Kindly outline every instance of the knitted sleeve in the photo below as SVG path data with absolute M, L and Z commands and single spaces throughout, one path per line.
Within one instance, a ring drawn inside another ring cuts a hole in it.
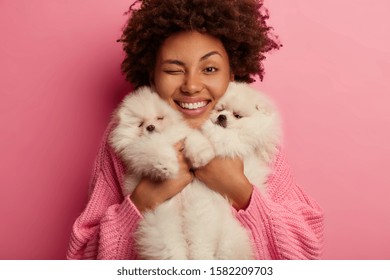
M 319 207 L 294 181 L 285 159 L 284 155 L 281 151 L 273 165 L 273 172 L 268 179 L 268 194 L 261 194 L 255 186 L 248 208 L 235 213 L 238 220 L 250 233 L 255 252 L 255 259 L 315 259 L 320 257 L 323 244 L 323 214 Z M 120 188 L 123 179 L 124 169 L 122 163 L 106 141 L 110 129 L 109 125 L 96 161 L 91 183 L 89 200 L 85 209 L 77 219 L 73 226 L 67 255 L 67 259 L 137 259 L 133 235 L 142 217 L 137 209 L 128 196 L 123 198 Z
M 316 202 L 312 199 L 295 183 L 286 161 L 285 155 L 280 151 L 273 165 L 273 172 L 269 177 L 267 183 L 268 194 L 263 194 L 255 186 L 254 188 L 249 206 L 244 210 L 240 210 L 235 212 L 236 217 L 240 222 L 250 233 L 255 253 L 255 259 L 318 259 L 322 252 L 323 244 L 324 240 L 323 236 L 324 226 L 323 212 Z
M 136 259 L 137 257 L 134 248 L 134 239 L 132 235 L 135 231 L 142 216 L 137 209 L 128 196 L 124 198 L 121 193 L 120 187 L 123 176 L 123 165 L 106 141 L 110 129 L 109 125 L 96 162 L 90 186 L 89 200 L 85 209 L 77 219 L 73 226 L 67 253 L 67 259 Z

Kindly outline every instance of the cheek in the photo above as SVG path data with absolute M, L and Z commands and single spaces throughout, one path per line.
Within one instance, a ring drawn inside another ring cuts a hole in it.
M 171 95 L 170 92 L 171 92 L 170 89 L 169 84 L 165 83 L 163 83 L 159 82 L 159 83 L 155 85 L 155 89 L 158 94 L 162 99 L 167 100 L 168 100 Z
M 228 87 L 230 82 L 230 78 L 227 72 L 226 72 L 217 77 L 214 77 L 214 79 L 210 79 L 208 82 L 209 84 L 209 88 L 215 100 L 218 101 L 225 93 Z
M 208 87 L 211 94 L 216 103 L 223 97 L 226 92 L 228 85 L 229 84 L 224 81 L 218 80 L 209 85 L 209 87 Z
M 161 74 L 157 74 L 154 79 L 154 88 L 155 90 L 161 98 L 165 100 L 169 100 L 172 96 L 175 90 L 176 86 L 175 80 L 170 76 Z

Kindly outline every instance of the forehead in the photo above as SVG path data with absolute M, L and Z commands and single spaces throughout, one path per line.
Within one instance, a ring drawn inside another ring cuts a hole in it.
M 216 54 L 209 56 L 216 59 L 220 59 L 227 62 L 229 61 L 227 53 L 221 41 L 214 37 L 207 34 L 202 34 L 198 32 L 194 31 L 188 31 L 186 32 L 179 32 L 172 35 L 165 40 L 162 44 L 158 52 L 157 57 L 158 60 L 175 59 L 185 62 L 199 61 L 206 54 L 212 52 L 216 52 Z

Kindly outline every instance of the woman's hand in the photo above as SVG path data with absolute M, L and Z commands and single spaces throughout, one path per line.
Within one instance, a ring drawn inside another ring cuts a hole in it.
M 210 161 L 206 166 L 199 168 L 194 171 L 195 176 L 204 183 L 211 189 L 218 192 L 223 195 L 226 195 L 232 203 L 232 206 L 237 210 L 244 209 L 248 206 L 253 187 L 244 174 L 244 165 L 241 159 L 237 158 L 234 159 L 230 158 L 221 158 L 217 157 Z
M 179 169 L 177 176 L 174 178 L 163 181 L 154 181 L 146 177 L 142 178 L 130 197 L 133 202 L 137 208 L 141 212 L 148 210 L 153 209 L 165 201 L 171 198 L 177 194 L 186 186 L 193 180 L 193 174 L 190 170 L 190 166 L 186 160 L 183 154 L 183 142 L 180 142 L 175 145 L 178 157 Z

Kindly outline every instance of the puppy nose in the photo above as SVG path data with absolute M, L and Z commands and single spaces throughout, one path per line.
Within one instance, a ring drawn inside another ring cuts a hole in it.
M 225 119 L 227 119 L 225 115 L 219 115 L 218 117 L 218 121 L 222 122 L 225 121 L 227 120 Z
M 226 115 L 219 115 L 217 118 L 217 124 L 224 128 L 226 128 L 227 124 L 227 119 Z
M 155 130 L 155 126 L 154 125 L 150 125 L 146 127 L 146 130 L 150 132 L 154 131 Z

